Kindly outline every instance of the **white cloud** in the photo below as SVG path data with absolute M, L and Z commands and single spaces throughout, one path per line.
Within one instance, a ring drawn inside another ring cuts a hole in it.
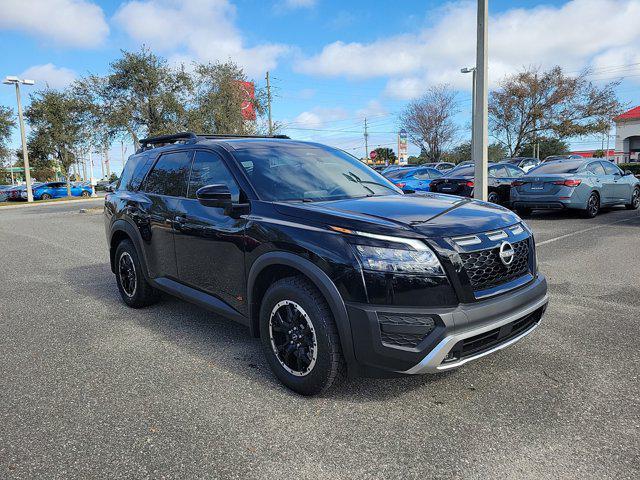
M 359 118 L 372 117 L 379 117 L 386 116 L 388 112 L 387 111 L 378 100 L 370 100 L 365 107 L 357 110 L 355 115 Z
M 224 61 L 231 59 L 241 65 L 250 76 L 261 76 L 266 71 L 276 67 L 278 59 L 288 51 L 288 47 L 280 44 L 266 43 L 248 47 L 235 24 L 236 8 L 226 0 L 134 0 L 123 5 L 116 13 L 114 19 L 134 40 L 172 56 L 173 60 Z
M 318 107 L 308 111 L 301 112 L 292 122 L 286 124 L 285 128 L 288 126 L 298 128 L 321 128 L 328 122 L 333 122 L 343 120 L 348 118 L 348 112 L 344 109 L 339 107 L 335 108 L 328 108 Z
M 1 0 L 0 5 L 0 29 L 18 30 L 41 37 L 59 44 L 83 48 L 95 47 L 103 43 L 110 31 L 104 17 L 104 13 L 100 7 L 89 1 L 81 0 Z
M 529 9 L 516 8 L 490 16 L 489 24 L 489 75 L 492 86 L 505 75 L 530 65 L 547 67 L 558 64 L 570 71 L 592 65 L 596 68 L 615 60 L 618 65 L 637 57 L 640 50 L 640 31 L 636 22 L 640 15 L 640 0 L 572 0 L 561 6 L 542 6 Z M 338 41 L 325 46 L 319 54 L 298 61 L 296 69 L 306 74 L 355 78 L 389 77 L 386 94 L 400 98 L 410 98 L 424 92 L 428 86 L 443 82 L 450 83 L 453 87 L 468 90 L 471 83 L 469 76 L 459 73 L 460 67 L 475 65 L 476 2 L 448 3 L 430 14 L 430 25 L 416 33 L 388 37 L 369 43 L 346 43 Z
M 58 67 L 51 63 L 33 66 L 21 73 L 20 77 L 35 80 L 38 87 L 43 87 L 47 86 L 56 89 L 65 87 L 75 80 L 77 75 L 73 70 L 63 67 Z

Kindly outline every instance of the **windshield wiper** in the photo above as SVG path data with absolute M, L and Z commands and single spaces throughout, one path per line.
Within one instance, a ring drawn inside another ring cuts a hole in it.
M 372 181 L 363 180 L 354 173 L 349 170 L 348 174 L 343 174 L 347 179 L 356 183 L 362 184 L 363 188 L 367 189 L 371 194 L 375 195 L 375 192 L 373 190 L 366 186 L 367 184 L 372 185 L 380 186 L 396 192 L 396 189 L 388 185 L 383 184 L 378 182 Z

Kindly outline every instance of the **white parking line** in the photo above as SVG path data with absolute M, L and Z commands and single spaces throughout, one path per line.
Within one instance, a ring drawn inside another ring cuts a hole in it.
M 556 237 L 540 242 L 536 242 L 536 246 L 540 246 L 551 243 L 570 237 L 577 235 L 594 230 L 608 227 L 615 224 L 638 220 L 640 219 L 640 215 L 636 217 L 628 218 L 620 220 L 605 224 L 595 226 L 577 231 L 566 234 Z

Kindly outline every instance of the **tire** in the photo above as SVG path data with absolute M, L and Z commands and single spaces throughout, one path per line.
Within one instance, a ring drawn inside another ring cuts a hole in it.
M 44 193 L 43 195 L 42 193 L 41 200 L 50 200 L 52 198 L 50 194 Z
M 123 240 L 118 245 L 115 255 L 116 281 L 122 298 L 125 304 L 133 308 L 142 308 L 153 304 L 157 302 L 159 298 L 159 292 L 147 282 L 142 272 L 142 267 L 135 248 L 130 240 Z
M 521 207 L 516 209 L 516 213 L 521 217 L 527 217 L 532 214 L 532 209 L 524 207 Z
M 587 205 L 584 211 L 583 210 L 583 215 L 587 218 L 595 218 L 598 214 L 600 210 L 600 198 L 597 192 L 592 192 L 589 197 L 587 201 Z
M 639 208 L 640 206 L 640 187 L 636 187 L 633 192 L 632 196 L 631 203 L 625 205 L 626 209 L 631 210 L 635 210 Z
M 322 393 L 345 376 L 346 369 L 341 350 L 339 335 L 333 316 L 322 294 L 305 277 L 297 276 L 277 280 L 265 293 L 260 309 L 260 336 L 265 356 L 273 372 L 284 385 L 301 395 L 310 396 Z
M 90 195 L 89 191 L 83 190 L 81 194 L 82 197 L 89 197 Z
M 490 192 L 488 195 L 487 200 L 488 202 L 496 204 L 500 204 L 500 198 L 497 192 Z

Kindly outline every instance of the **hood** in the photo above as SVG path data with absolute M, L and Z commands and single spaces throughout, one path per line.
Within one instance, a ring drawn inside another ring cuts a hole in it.
M 276 209 L 282 214 L 302 219 L 313 218 L 324 224 L 330 224 L 347 228 L 365 230 L 373 233 L 392 234 L 394 229 L 399 235 L 439 237 L 466 235 L 510 226 L 520 221 L 519 217 L 512 212 L 498 205 L 455 196 L 439 194 L 418 194 L 414 195 L 400 195 L 378 196 L 322 202 L 306 203 L 282 203 L 276 205 Z

